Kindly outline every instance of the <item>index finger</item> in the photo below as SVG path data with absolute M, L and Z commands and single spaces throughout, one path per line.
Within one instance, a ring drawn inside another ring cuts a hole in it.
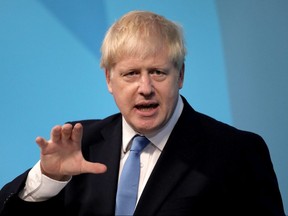
M 76 142 L 81 142 L 83 133 L 83 127 L 81 123 L 76 123 L 73 128 L 72 132 L 71 139 Z

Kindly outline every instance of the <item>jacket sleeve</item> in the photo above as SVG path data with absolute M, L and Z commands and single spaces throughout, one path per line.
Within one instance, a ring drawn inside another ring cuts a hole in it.
M 25 185 L 26 179 L 30 170 L 29 169 L 4 186 L 0 192 L 0 216 L 13 215 L 18 215 L 19 213 L 22 215 L 63 215 L 63 212 L 60 207 L 59 203 L 59 197 L 54 197 L 44 202 L 28 202 L 23 200 L 19 198 L 18 193 L 23 189 Z

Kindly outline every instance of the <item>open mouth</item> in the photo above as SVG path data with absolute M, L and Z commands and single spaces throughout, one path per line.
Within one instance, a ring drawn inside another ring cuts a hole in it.
M 152 104 L 139 104 L 134 107 L 137 109 L 143 111 L 148 110 L 146 111 L 151 110 L 157 108 L 159 105 L 160 104 L 154 103 Z

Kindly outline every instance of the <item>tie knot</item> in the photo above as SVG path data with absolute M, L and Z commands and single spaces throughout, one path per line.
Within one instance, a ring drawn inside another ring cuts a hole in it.
M 133 151 L 140 152 L 146 147 L 149 142 L 149 140 L 144 136 L 143 136 L 138 135 L 134 137 L 132 143 L 132 145 L 130 151 Z

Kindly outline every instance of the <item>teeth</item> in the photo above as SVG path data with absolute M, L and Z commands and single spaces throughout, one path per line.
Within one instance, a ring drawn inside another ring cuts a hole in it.
M 157 107 L 157 104 L 152 104 L 148 105 L 140 105 L 136 106 L 137 109 L 144 110 L 152 109 Z
M 140 107 L 137 109 L 144 110 L 149 110 L 154 108 L 152 107 Z

